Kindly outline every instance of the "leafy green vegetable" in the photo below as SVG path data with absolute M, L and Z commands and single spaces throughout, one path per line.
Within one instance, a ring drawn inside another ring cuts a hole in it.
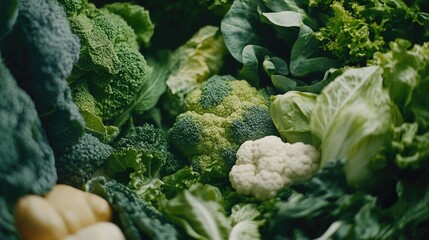
M 165 91 L 165 79 L 157 77 L 157 73 L 148 65 L 146 60 L 139 51 L 139 45 L 148 45 L 150 37 L 153 33 L 154 28 L 147 11 L 139 5 L 124 3 L 115 3 L 99 9 L 92 4 L 86 3 L 78 14 L 68 16 L 72 30 L 80 39 L 82 46 L 79 60 L 75 65 L 69 81 L 73 90 L 73 98 L 77 103 L 86 121 L 92 123 L 87 127 L 89 131 L 93 132 L 106 142 L 113 140 L 119 132 L 115 129 L 122 126 L 130 117 L 134 113 L 140 114 L 154 106 L 158 100 L 159 96 Z
M 188 189 L 193 185 L 199 182 L 199 180 L 200 174 L 194 171 L 191 167 L 187 166 L 186 166 L 178 170 L 170 175 L 169 175 L 162 177 L 163 186 L 163 192 L 165 195 L 167 199 L 173 198 L 174 197 L 179 193 L 186 189 Z
M 225 211 L 220 203 L 222 196 L 218 189 L 209 185 L 195 184 L 197 185 L 192 185 L 190 189 L 184 191 L 175 198 L 171 199 L 164 208 L 164 212 L 169 219 L 185 229 L 187 234 L 194 239 L 211 239 L 216 240 L 227 239 L 230 229 L 230 221 L 227 217 Z
M 390 96 L 397 106 L 398 105 L 404 112 L 404 108 L 409 106 L 414 97 L 413 98 L 413 93 L 417 91 L 417 87 L 421 84 L 419 83 L 424 80 L 428 73 L 429 49 L 429 44 L 421 45 L 416 45 L 411 49 L 411 43 L 408 41 L 400 39 L 394 42 L 390 42 L 390 51 L 384 54 L 378 52 L 374 57 L 374 61 L 379 65 L 383 67 L 383 77 L 385 78 L 384 83 L 389 89 Z
M 231 219 L 233 227 L 229 235 L 228 239 L 232 240 L 235 239 L 239 240 L 252 239 L 256 240 L 257 239 L 262 239 L 259 230 L 259 226 L 263 225 L 263 221 L 258 220 L 261 216 L 261 214 L 257 208 L 255 204 L 242 204 L 240 205 L 234 205 L 231 209 Z
M 14 29 L 2 42 L 2 51 L 6 64 L 19 84 L 31 97 L 34 101 L 50 144 L 55 151 L 60 151 L 66 147 L 75 144 L 84 131 L 84 121 L 71 97 L 70 90 L 66 80 L 72 71 L 73 65 L 77 60 L 79 55 L 79 40 L 70 32 L 70 27 L 63 10 L 57 1 L 34 0 L 21 0 L 18 6 L 19 12 Z
M 401 121 L 401 115 L 390 99 L 389 94 L 383 86 L 382 68 L 375 66 L 371 66 L 363 68 L 348 69 L 327 86 L 319 96 L 310 121 L 311 131 L 320 142 L 322 167 L 329 161 L 346 158 L 346 174 L 348 182 L 355 187 L 364 188 L 372 185 L 376 178 L 373 171 L 386 165 L 383 158 L 375 158 L 392 138 L 392 127 L 397 126 Z
M 227 48 L 235 59 L 244 64 L 240 74 L 254 86 L 265 85 L 260 77 L 264 71 L 267 73 L 277 90 L 285 92 L 279 85 L 279 79 L 290 82 L 289 87 L 294 90 L 293 84 L 302 86 L 311 85 L 321 80 L 325 72 L 331 68 L 338 66 L 337 62 L 319 49 L 320 42 L 315 37 L 314 31 L 317 30 L 317 24 L 306 12 L 293 1 L 285 1 L 279 4 L 272 1 L 266 1 L 236 0 L 220 24 Z
M 321 28 L 316 34 L 317 39 L 322 40 L 322 47 L 335 55 L 342 63 L 354 65 L 359 64 L 364 65 L 368 60 L 372 59 L 373 54 L 377 52 L 387 52 L 390 42 L 398 38 L 407 39 L 415 43 L 420 43 L 429 40 L 427 34 L 429 20 L 428 13 L 420 9 L 418 1 L 388 0 L 368 0 L 362 1 L 348 0 L 346 1 L 312 1 L 309 5 L 309 11 L 313 14 L 314 18 L 319 19 Z
M 261 239 L 258 229 L 262 222 L 257 219 L 261 216 L 255 205 L 250 204 L 236 205 L 232 208 L 231 216 L 228 216 L 223 206 L 221 193 L 218 188 L 210 185 L 197 184 L 191 185 L 189 189 L 185 190 L 177 196 L 167 202 L 164 208 L 164 212 L 169 219 L 183 228 L 191 239 L 211 239 L 215 240 L 228 239 L 232 240 L 257 239 Z
M 133 240 L 138 240 L 147 238 L 157 240 L 170 240 L 179 239 L 179 233 L 174 225 L 169 222 L 163 215 L 154 208 L 145 203 L 130 189 L 114 180 L 108 181 L 103 177 L 98 177 L 91 180 L 87 185 L 87 190 L 100 196 L 107 200 L 112 207 L 115 214 L 115 218 L 120 227 L 127 238 Z
M 13 77 L 0 58 L 0 96 L 2 100 L 0 103 L 0 130 L 2 134 L 0 134 L 0 198 L 5 200 L 9 204 L 13 203 L 20 197 L 26 194 L 43 194 L 49 191 L 56 182 L 57 176 L 53 151 L 47 140 L 39 118 L 36 111 L 35 106 L 29 95 L 19 88 Z
M 170 64 L 170 73 L 166 82 L 168 89 L 165 98 L 163 101 L 163 108 L 165 108 L 168 113 L 175 117 L 180 113 L 184 111 L 184 100 L 187 94 L 196 88 L 213 75 L 218 74 L 223 63 L 223 58 L 227 51 L 218 27 L 212 26 L 206 26 L 202 28 L 190 39 L 186 43 L 175 50 L 171 57 Z
M 137 0 L 136 2 L 143 6 L 150 11 L 152 19 L 156 27 L 156 30 L 153 37 L 152 46 L 156 49 L 176 49 L 183 44 L 189 39 L 201 28 L 208 25 L 218 25 L 221 19 L 234 0 L 200 0 L 196 1 L 192 0 L 177 0 L 173 1 L 169 0 L 159 0 L 155 1 Z M 102 0 L 101 3 L 106 2 Z
M 390 96 L 395 103 L 400 109 L 405 122 L 394 130 L 394 138 L 392 144 L 392 152 L 396 152 L 395 161 L 398 166 L 402 168 L 412 167 L 413 168 L 420 168 L 427 160 L 429 156 L 428 148 L 429 144 L 429 123 L 428 118 L 429 114 L 427 98 L 424 93 L 429 89 L 429 60 L 428 56 L 429 50 L 429 46 L 427 43 L 423 45 L 415 45 L 411 48 L 410 42 L 403 40 L 399 40 L 390 43 L 391 50 L 384 54 L 379 53 L 375 55 L 375 61 L 383 67 L 384 84 L 388 87 Z
M 310 126 L 310 121 L 316 102 L 317 94 L 294 91 L 290 91 L 282 95 L 278 95 L 271 97 L 270 114 L 276 127 L 283 139 L 291 143 L 298 142 L 302 142 L 308 144 L 312 144 L 312 136 Z

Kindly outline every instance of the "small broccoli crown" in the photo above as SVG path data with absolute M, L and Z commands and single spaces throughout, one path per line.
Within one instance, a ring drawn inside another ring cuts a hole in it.
M 110 12 L 118 15 L 122 17 L 126 21 L 128 25 L 132 27 L 134 33 L 135 33 L 137 41 L 139 45 L 148 46 L 154 32 L 154 26 L 150 18 L 149 12 L 142 7 L 142 6 L 131 3 L 113 3 L 104 6 L 103 9 L 107 9 Z
M 243 113 L 241 117 L 231 122 L 230 127 L 230 133 L 232 137 L 238 144 L 242 144 L 244 142 L 248 140 L 254 140 L 259 139 L 265 136 L 272 135 L 278 135 L 277 129 L 271 119 L 269 110 L 267 106 L 261 105 L 263 106 L 254 106 L 250 107 Z
M 106 8 L 101 8 L 99 14 L 92 18 L 94 24 L 100 28 L 106 35 L 111 43 L 115 45 L 119 43 L 126 42 L 132 48 L 138 50 L 139 48 L 137 41 L 137 38 L 132 27 L 128 25 L 126 21 L 120 16 L 116 14 L 109 12 Z
M 267 105 L 268 101 L 264 93 L 251 86 L 246 80 L 236 80 L 230 76 L 218 77 L 220 76 L 215 76 L 202 84 L 201 87 L 196 89 L 188 94 L 187 98 L 185 100 L 185 109 L 195 111 L 200 114 L 209 113 L 218 115 L 226 118 L 248 105 Z
M 89 134 L 84 134 L 80 139 L 78 143 L 65 149 L 64 153 L 56 160 L 56 164 L 58 175 L 58 182 L 70 185 L 82 189 L 84 185 L 104 163 L 107 158 L 114 152 L 112 147 L 99 141 L 99 139 Z
M 135 97 L 140 91 L 140 89 L 145 87 L 150 68 L 148 66 L 143 56 L 136 50 L 131 48 L 128 44 L 122 43 L 115 46 L 115 51 L 121 63 L 121 67 L 118 73 L 113 75 L 105 72 L 92 72 L 86 76 L 86 79 L 93 79 L 88 82 L 89 88 L 95 99 L 98 107 L 102 113 L 102 118 L 106 121 L 114 121 L 128 106 L 132 105 Z
M 84 14 L 80 14 L 68 18 L 70 23 L 71 28 L 74 34 L 79 37 L 81 44 L 81 49 L 78 62 L 75 64 L 71 78 L 78 78 L 87 72 L 96 71 L 105 71 L 111 74 L 116 74 L 119 70 L 120 62 L 115 52 L 113 43 L 109 41 L 108 37 L 102 29 L 95 25 L 95 23 L 89 17 Z
M 225 163 L 225 167 L 228 169 L 231 169 L 233 165 L 234 166 L 236 159 L 236 155 L 237 149 L 235 148 L 230 148 L 226 149 L 222 149 L 221 153 L 220 154 Z
M 179 115 L 169 133 L 169 138 L 172 144 L 176 147 L 180 149 L 185 149 L 188 147 L 194 147 L 199 144 L 202 137 L 201 132 L 202 128 L 199 124 L 194 118 L 196 114 L 192 112 L 187 113 L 189 114 Z
M 113 175 L 119 172 L 122 172 L 128 169 L 132 169 L 137 174 L 141 174 L 148 179 L 159 177 L 165 166 L 173 166 L 176 159 L 169 150 L 167 139 L 162 129 L 158 128 L 150 124 L 142 124 L 144 125 L 133 128 L 123 137 L 118 140 L 115 144 L 115 151 L 108 160 L 107 168 L 106 170 L 109 175 Z
M 213 76 L 204 83 L 201 88 L 201 94 L 199 102 L 202 108 L 205 109 L 211 108 L 221 104 L 225 97 L 231 94 L 232 88 L 228 81 L 232 79 L 228 76 L 224 77 L 218 76 Z
M 119 127 L 126 121 L 131 114 L 137 111 L 142 112 L 149 109 L 150 101 L 154 101 L 161 95 L 162 91 L 154 91 L 150 88 L 164 84 L 149 78 L 152 68 L 148 66 L 144 57 L 139 50 L 139 35 L 152 34 L 149 25 L 153 24 L 148 20 L 148 12 L 141 7 L 124 3 L 116 3 L 99 9 L 93 4 L 86 4 L 84 9 L 79 15 L 69 16 L 72 30 L 81 40 L 82 47 L 79 60 L 76 64 L 69 82 L 86 81 L 90 93 L 95 99 L 96 108 L 100 110 L 100 114 L 92 113 L 101 119 L 102 123 Z M 149 26 L 143 28 L 136 23 L 144 23 Z M 147 41 L 151 37 L 145 36 Z M 94 120 L 85 118 L 85 120 Z
M 88 191 L 98 195 L 107 200 L 112 207 L 119 220 L 119 225 L 127 239 L 134 240 L 146 239 L 163 240 L 174 240 L 179 239 L 179 234 L 174 225 L 167 221 L 159 211 L 140 200 L 136 193 L 124 185 L 113 180 L 108 182 L 104 177 L 98 177 L 91 180 L 88 184 Z
M 156 128 L 152 125 L 148 124 L 144 124 L 144 125 L 133 128 L 129 131 L 125 137 L 120 139 L 116 145 L 120 149 L 127 149 L 132 148 L 141 154 L 144 162 L 151 162 L 150 166 L 152 167 L 152 176 L 156 174 L 156 173 L 166 160 L 169 159 L 171 154 L 168 150 L 168 145 L 167 140 L 163 133 L 162 129 Z

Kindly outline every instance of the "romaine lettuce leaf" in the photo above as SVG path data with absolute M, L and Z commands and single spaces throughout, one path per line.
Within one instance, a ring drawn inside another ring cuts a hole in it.
M 209 185 L 195 184 L 188 190 L 184 191 L 176 197 L 168 201 L 168 202 L 164 208 L 164 212 L 169 219 L 174 223 L 182 227 L 190 237 L 194 239 L 207 240 L 219 240 L 228 239 L 228 236 L 231 229 L 231 222 L 221 204 L 221 200 L 222 196 L 219 190 L 215 187 Z
M 375 170 L 384 166 L 383 158 L 374 158 L 392 139 L 392 128 L 400 123 L 401 115 L 390 99 L 389 94 L 383 86 L 382 68 L 378 66 L 371 66 L 363 68 L 350 68 L 323 89 L 317 100 L 310 122 L 311 130 L 315 137 L 320 140 L 321 160 L 322 165 L 326 165 L 330 161 L 340 159 L 346 159 L 345 170 L 347 179 L 350 185 L 360 188 L 372 185 L 376 179 L 373 175 Z

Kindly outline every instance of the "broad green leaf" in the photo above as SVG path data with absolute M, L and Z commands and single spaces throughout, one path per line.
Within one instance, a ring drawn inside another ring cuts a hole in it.
M 324 72 L 331 68 L 339 67 L 339 64 L 335 60 L 325 57 L 320 56 L 320 51 L 319 47 L 320 43 L 315 37 L 313 32 L 309 26 L 303 25 L 300 29 L 297 40 L 293 46 L 291 51 L 291 55 L 290 70 L 293 76 L 302 77 L 310 75 L 315 73 Z
M 260 28 L 261 22 L 260 24 L 259 14 L 257 10 L 259 5 L 259 1 L 249 0 L 235 0 L 230 9 L 221 22 L 221 30 L 227 47 L 232 56 L 239 62 L 243 63 L 243 50 L 246 45 L 261 45 L 263 36 L 258 28 Z

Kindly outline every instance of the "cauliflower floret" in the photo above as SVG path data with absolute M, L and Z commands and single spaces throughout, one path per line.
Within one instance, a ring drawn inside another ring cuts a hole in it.
M 312 178 L 319 168 L 320 162 L 320 154 L 317 149 L 310 145 L 299 142 L 294 144 L 284 143 L 278 136 L 268 136 L 254 141 L 247 141 L 242 144 L 236 154 L 237 160 L 229 174 L 229 178 L 233 187 L 238 193 L 247 195 L 252 194 L 256 199 L 263 200 L 273 198 L 279 190 L 296 182 L 304 181 Z
M 256 169 L 255 165 L 251 164 L 243 164 L 241 165 L 237 165 L 233 166 L 230 172 L 230 177 L 232 185 L 232 186 L 235 190 L 236 188 L 238 193 L 247 195 L 252 193 L 255 177 Z M 239 185 L 235 185 L 235 183 L 239 183 Z
M 253 187 L 252 192 L 256 199 L 265 200 L 265 199 L 269 199 L 275 196 L 278 190 L 282 189 L 285 185 L 285 178 L 280 174 L 276 172 L 272 172 L 268 170 L 262 170 L 255 175 L 254 176 L 254 183 Z

